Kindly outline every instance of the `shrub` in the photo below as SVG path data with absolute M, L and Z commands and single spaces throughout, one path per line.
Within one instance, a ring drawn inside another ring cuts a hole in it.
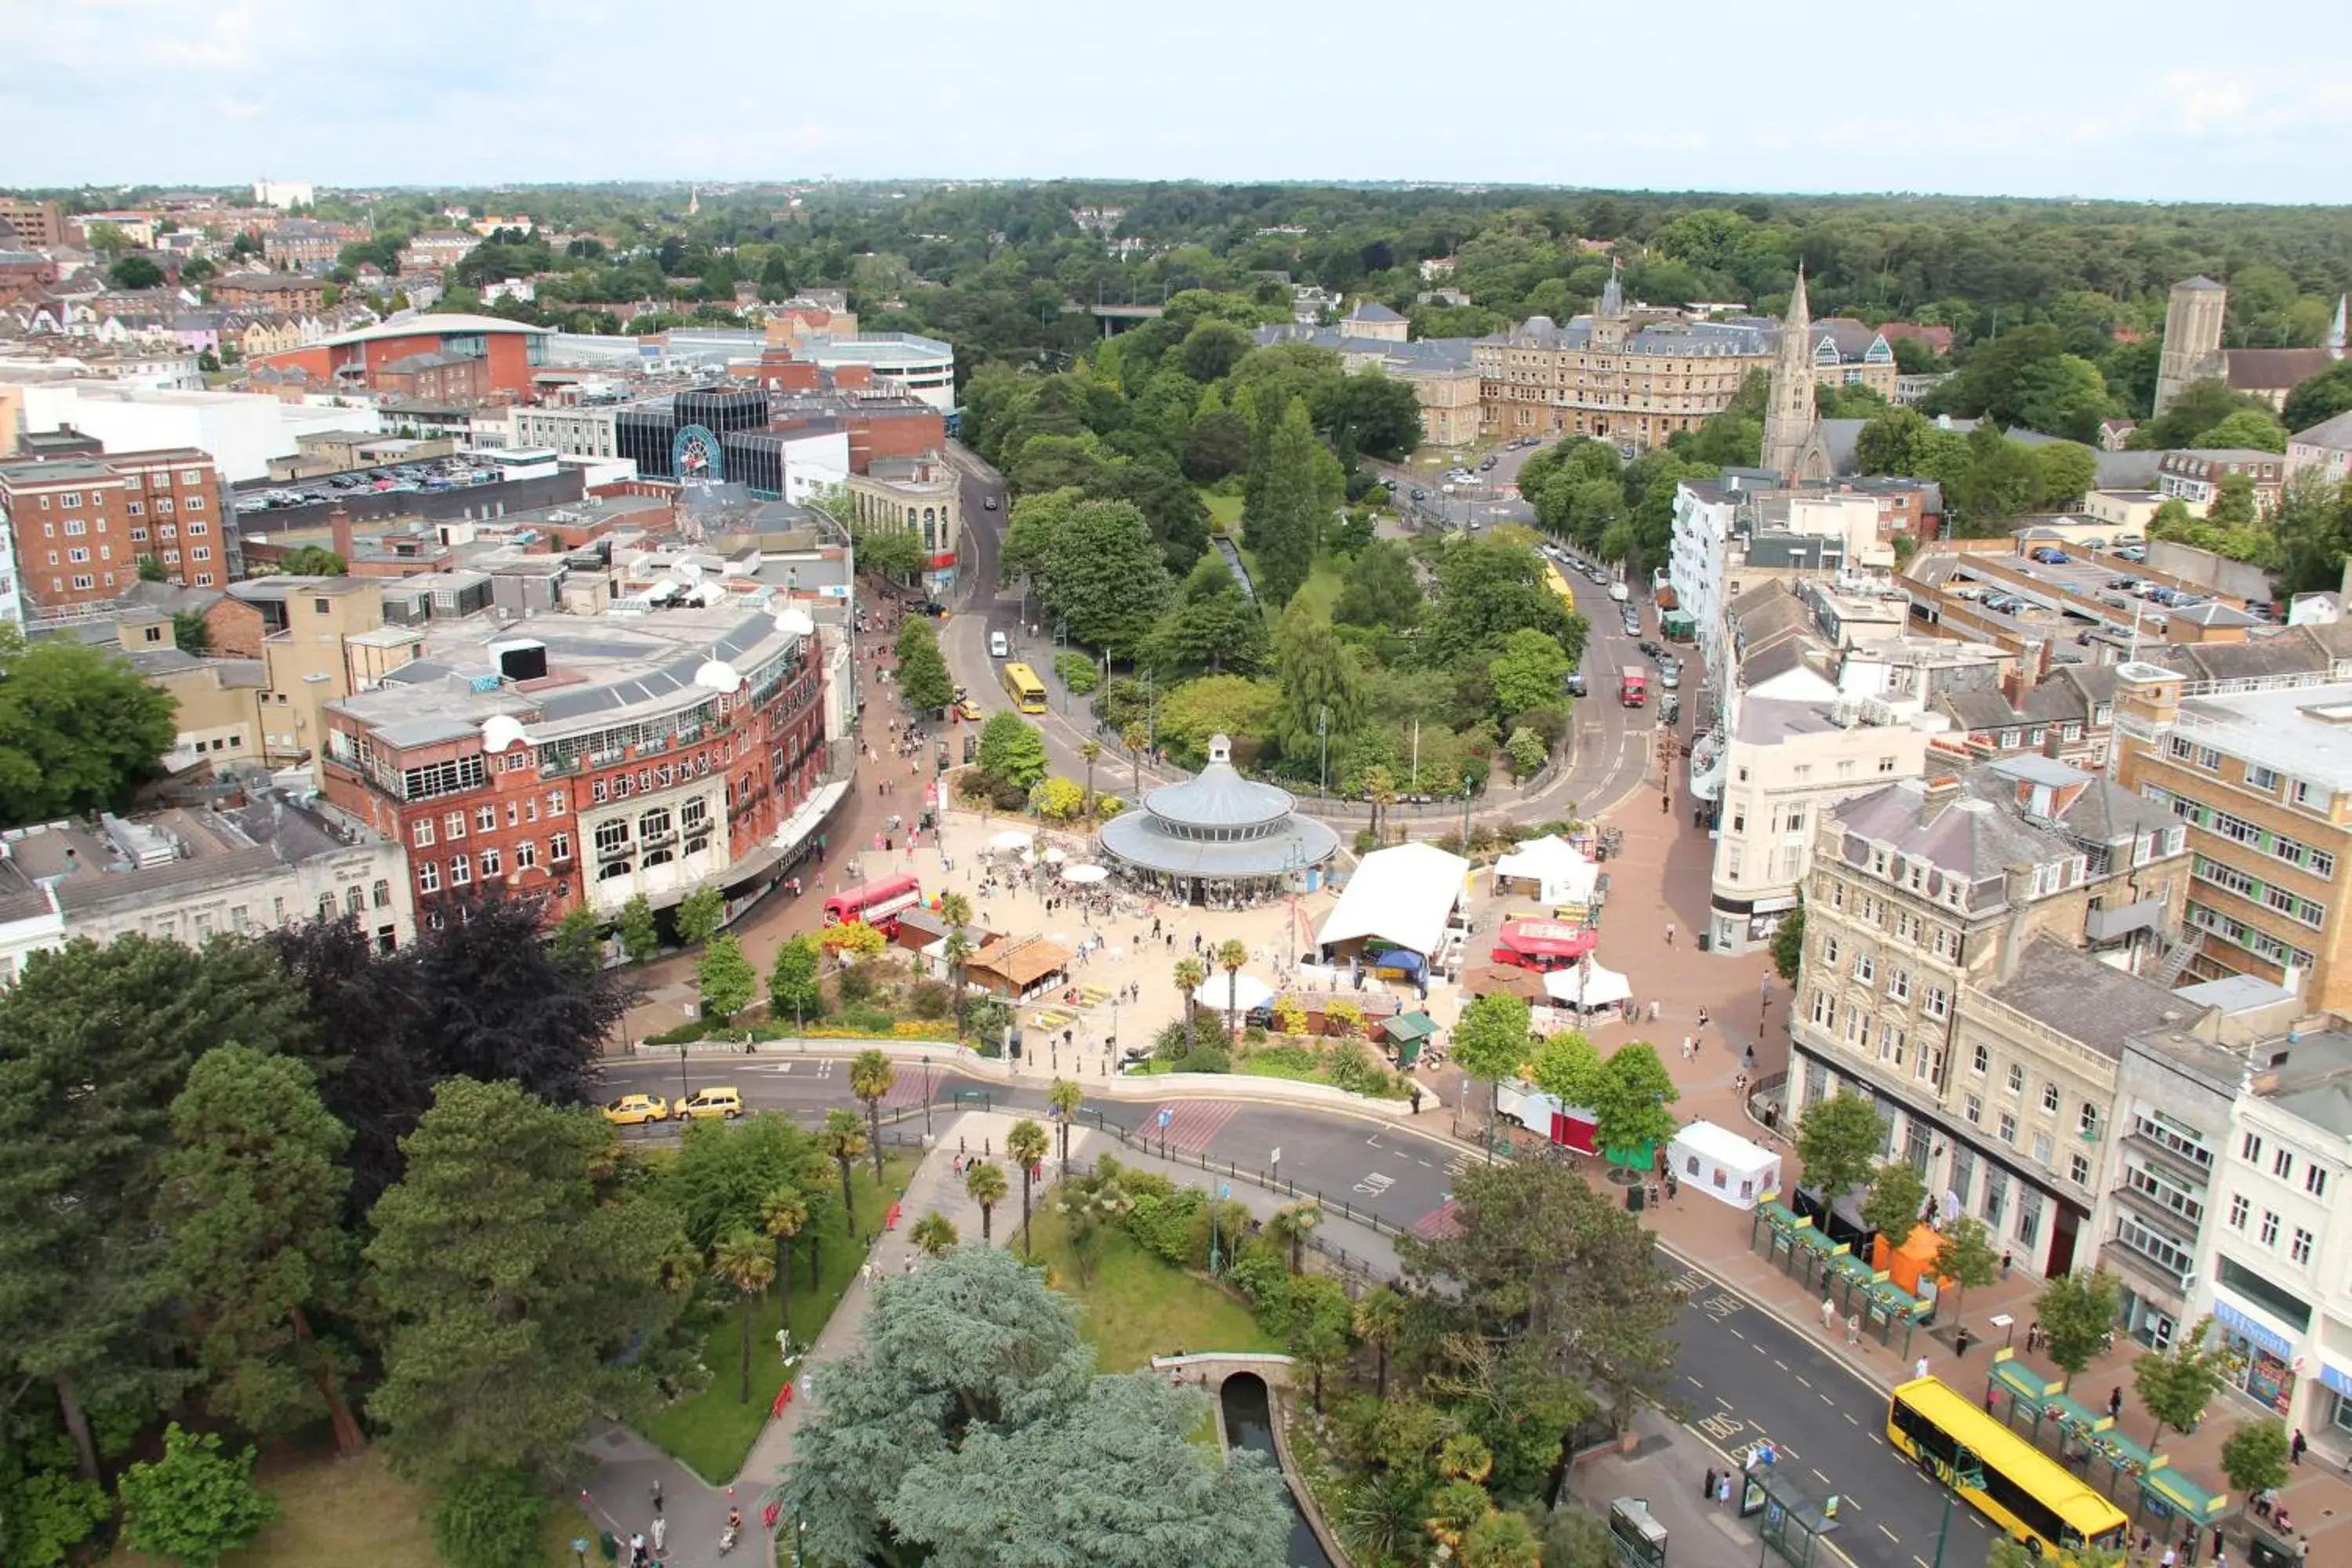
M 1287 1255 L 1284 1248 L 1261 1235 L 1244 1243 L 1235 1257 L 1229 1278 L 1251 1303 L 1254 1314 L 1261 1325 L 1276 1336 L 1286 1335 L 1295 1316 Z
M 1182 1266 L 1190 1261 L 1190 1243 L 1194 1216 L 1208 1198 L 1201 1187 L 1186 1187 L 1164 1197 L 1157 1194 L 1132 1194 L 1132 1205 L 1125 1217 L 1126 1227 L 1142 1247 L 1172 1265 Z
M 917 983 L 909 989 L 908 1008 L 919 1018 L 935 1020 L 947 1017 L 952 1009 L 953 995 L 951 987 L 946 983 L 934 980 L 924 980 Z
M 991 783 L 988 788 L 989 798 L 994 809 L 1003 812 L 1016 813 L 1025 810 L 1028 801 L 1028 791 L 1019 784 L 1007 781 Z
M 640 1044 L 649 1047 L 671 1046 L 697 1041 L 706 1038 L 721 1026 L 719 1021 L 707 1019 L 695 1019 L 662 1032 L 645 1037 Z
M 1073 695 L 1081 696 L 1088 695 L 1099 687 L 1102 679 L 1100 667 L 1087 656 L 1073 652 L 1064 652 L 1055 656 L 1053 667 L 1056 674 Z
M 1336 1000 L 1327 1005 L 1324 1014 L 1326 1032 L 1330 1035 L 1345 1037 L 1360 1037 L 1363 1034 L 1365 1022 L 1362 1011 L 1355 1004 L 1342 1000 Z
M 844 1008 L 838 1022 L 845 1028 L 869 1034 L 888 1035 L 893 1032 L 896 1021 L 888 1011 L 879 1006 L 860 1004 Z
M 1370 853 L 1380 847 L 1370 826 L 1357 829 L 1353 841 L 1354 851 L 1360 857 Z
M 1325 1076 L 1336 1087 L 1354 1092 L 1371 1095 L 1384 1095 L 1388 1090 L 1390 1079 L 1387 1070 L 1377 1064 L 1367 1046 L 1361 1040 L 1349 1039 L 1335 1044 L 1328 1054 Z
M 541 1558 L 541 1527 L 547 1505 L 543 1491 L 526 1476 L 511 1469 L 472 1470 L 451 1482 L 430 1514 L 433 1537 L 444 1561 L 456 1568 L 530 1568 Z
M 1095 814 L 1097 821 L 1106 821 L 1127 809 L 1126 804 L 1121 798 L 1097 793 L 1095 802 Z
M 1207 1268 L 1210 1254 L 1213 1218 L 1216 1240 L 1223 1256 L 1232 1258 L 1242 1237 L 1248 1234 L 1254 1220 L 1246 1204 L 1232 1198 L 1201 1204 L 1192 1216 L 1187 1240 L 1186 1263 L 1194 1268 Z
M 835 977 L 835 987 L 838 999 L 845 1009 L 866 1001 L 873 995 L 877 986 L 877 978 L 870 967 L 866 965 L 851 965 L 839 971 Z
M 1231 1070 L 1231 1055 L 1220 1040 L 1203 1037 L 1189 1055 L 1181 1055 L 1172 1061 L 1171 1071 L 1191 1073 L 1225 1073 Z
M 1254 1049 L 1264 1047 L 1267 1042 L 1269 1037 L 1266 1029 L 1262 1026 L 1251 1023 L 1244 1029 L 1243 1043 L 1244 1049 Z
M 1279 1034 L 1297 1036 L 1306 1034 L 1308 1025 L 1308 1016 L 1303 1006 L 1285 997 L 1274 1008 L 1275 1026 Z
M 1084 805 L 1084 791 L 1076 782 L 1062 778 L 1049 778 L 1039 782 L 1029 793 L 1029 807 L 1043 819 L 1066 822 L 1078 815 Z

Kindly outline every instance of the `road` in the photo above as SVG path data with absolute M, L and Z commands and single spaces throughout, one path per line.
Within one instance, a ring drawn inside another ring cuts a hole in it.
M 1675 1396 L 1685 1405 L 1685 1420 L 1719 1447 L 1736 1452 L 1769 1436 L 1788 1472 L 1819 1492 L 1839 1494 L 1842 1529 L 1832 1539 L 1860 1568 L 1929 1568 L 1945 1494 L 1884 1443 L 1885 1397 L 1823 1350 L 1811 1331 L 1790 1326 L 1688 1260 L 1680 1260 L 1689 1300 L 1679 1323 Z M 1267 1173 L 1275 1150 L 1281 1151 L 1278 1177 L 1408 1230 L 1444 1210 L 1454 1175 L 1479 1155 L 1444 1134 L 1435 1113 L 1426 1131 L 1309 1108 L 1171 1097 L 1165 1100 L 1103 1101 L 1085 1110 L 1133 1131 L 1157 1126 L 1160 1109 L 1170 1112 L 1166 1133 L 1171 1152 Z M 749 1105 L 814 1122 L 828 1110 L 857 1107 L 848 1088 L 846 1058 L 772 1053 L 748 1058 L 697 1054 L 684 1064 L 683 1080 L 704 1086 L 724 1081 L 740 1089 Z M 952 1106 L 958 1094 L 986 1098 L 991 1108 L 1045 1110 L 1044 1089 L 904 1065 L 885 1110 Z M 679 1093 L 683 1077 L 677 1062 L 636 1061 L 607 1066 L 611 1092 Z M 1979 1515 L 1963 1505 L 1954 1510 L 1946 1568 L 1982 1568 L 1992 1535 Z

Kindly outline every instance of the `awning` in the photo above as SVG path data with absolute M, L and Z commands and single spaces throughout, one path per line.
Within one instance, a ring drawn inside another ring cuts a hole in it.
M 1249 1012 L 1271 1003 L 1274 994 L 1272 987 L 1256 976 L 1239 970 L 1214 973 L 1193 992 L 1192 1000 L 1197 1005 L 1221 1012 Z
M 1597 947 L 1598 932 L 1591 928 L 1573 925 L 1563 921 L 1507 921 L 1501 927 L 1497 944 L 1522 954 L 1567 961 L 1583 957 Z
M 778 828 L 772 840 L 773 847 L 789 851 L 809 837 L 845 795 L 849 787 L 848 781 L 835 781 L 823 785 L 789 818 Z
M 1589 1009 L 1617 1005 L 1632 997 L 1630 982 L 1626 974 L 1605 968 L 1588 957 L 1574 968 L 1553 971 L 1545 976 L 1545 991 L 1558 1004 Z

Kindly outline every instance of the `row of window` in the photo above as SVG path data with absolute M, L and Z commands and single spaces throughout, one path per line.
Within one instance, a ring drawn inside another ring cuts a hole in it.
M 1995 1131 L 2000 1142 L 2013 1149 L 2019 1146 L 2020 1123 L 2014 1112 L 2004 1110 L 1995 1111 Z M 2031 1138 L 2032 1157 L 2045 1167 L 2054 1164 L 2054 1135 L 2046 1130 L 2037 1130 Z M 2069 1154 L 2068 1178 L 2078 1186 L 2088 1187 L 2092 1169 L 2087 1154 L 2077 1152 Z M 1986 1106 L 1981 1096 L 1970 1092 L 1963 1097 L 1963 1116 L 1972 1126 L 1983 1127 Z
M 1958 963 L 1963 950 L 1960 932 L 1915 912 L 1894 900 L 1857 889 L 1851 899 L 1853 919 L 1885 930 L 1885 914 L 1894 913 L 1893 930 L 1897 940 L 1915 947 L 1924 947 L 1938 958 Z M 1829 881 L 1829 901 L 1832 910 L 1846 910 L 1850 903 L 1845 883 L 1832 878 Z M 1914 887 L 1920 886 L 1924 868 L 1916 862 L 1907 868 Z M 1834 939 L 1829 944 L 1829 962 L 1835 963 Z
M 498 847 L 488 846 L 473 855 L 462 853 L 452 856 L 446 864 L 447 887 L 454 889 L 470 886 L 478 875 L 485 882 L 505 874 L 505 858 Z M 436 860 L 415 861 L 414 867 L 419 892 L 429 895 L 441 891 L 444 885 L 443 864 Z M 514 868 L 519 871 L 533 868 L 540 863 L 537 841 L 524 839 L 513 846 Z M 547 857 L 551 864 L 562 864 L 572 859 L 570 835 L 559 832 L 550 836 Z
M 2188 923 L 2242 947 L 2272 964 L 2283 966 L 2291 963 L 2306 973 L 2316 963 L 2315 955 L 2308 951 L 2294 947 L 2264 931 L 2192 900 L 2187 902 L 2184 918 Z
M 504 826 L 509 828 L 541 820 L 541 800 L 507 801 L 504 807 Z M 440 837 L 450 843 L 466 838 L 469 816 L 465 810 L 448 812 L 442 819 L 438 830 Z M 496 833 L 500 826 L 500 806 L 492 803 L 473 808 L 472 822 L 477 832 Z M 436 826 L 431 818 L 419 818 L 412 826 L 412 842 L 415 847 L 430 847 L 436 843 Z M 569 802 L 565 791 L 548 791 L 545 796 L 545 813 L 550 818 L 566 816 Z
M 2332 803 L 2332 795 L 2324 786 L 2291 776 L 2266 765 L 2247 762 L 2242 767 L 2241 787 L 2276 799 L 2283 799 L 2301 809 L 2326 814 Z M 2168 740 L 2169 757 L 2221 777 L 2226 756 L 2217 749 L 2196 744 L 2189 738 L 2175 732 Z
M 2299 1265 L 2308 1265 L 2315 1239 L 2311 1231 L 2301 1226 L 2294 1226 L 2287 1249 L 2290 1261 Z M 2262 1213 L 2260 1225 L 2255 1233 L 2261 1244 L 2267 1248 L 2276 1251 L 2282 1228 L 2282 1217 L 2274 1211 L 2264 1209 Z M 2232 1194 L 2229 1213 L 2229 1226 L 2242 1233 L 2247 1231 L 2252 1210 L 2250 1201 L 2242 1194 Z
M 2153 784 L 2143 787 L 2143 796 L 2170 810 L 2175 816 L 2233 842 L 2251 847 L 2308 871 L 2324 879 L 2332 879 L 2336 867 L 2335 854 L 2305 844 L 2290 837 L 2267 830 L 2257 824 L 2229 813 L 2215 809 Z
M 2327 1167 L 2306 1159 L 2304 1164 L 2305 1192 L 2315 1197 L 2324 1197 L 2328 1183 Z M 2272 1175 L 2284 1181 L 2291 1181 L 2297 1164 L 2293 1150 L 2281 1146 L 2273 1152 L 2270 1165 Z M 2241 1158 L 2251 1165 L 2260 1166 L 2266 1142 L 2261 1134 L 2249 1131 L 2242 1135 Z
M 2193 868 L 2196 877 L 2315 929 L 2325 929 L 2328 907 L 2322 901 L 2306 899 L 2288 889 L 2263 882 L 2238 868 L 2198 856 Z

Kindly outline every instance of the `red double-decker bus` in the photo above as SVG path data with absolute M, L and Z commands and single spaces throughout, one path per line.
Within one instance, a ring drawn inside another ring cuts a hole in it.
M 898 915 L 922 901 L 919 880 L 910 875 L 878 880 L 849 889 L 825 900 L 824 917 L 825 925 L 836 925 L 860 921 L 887 933 L 895 933 Z

